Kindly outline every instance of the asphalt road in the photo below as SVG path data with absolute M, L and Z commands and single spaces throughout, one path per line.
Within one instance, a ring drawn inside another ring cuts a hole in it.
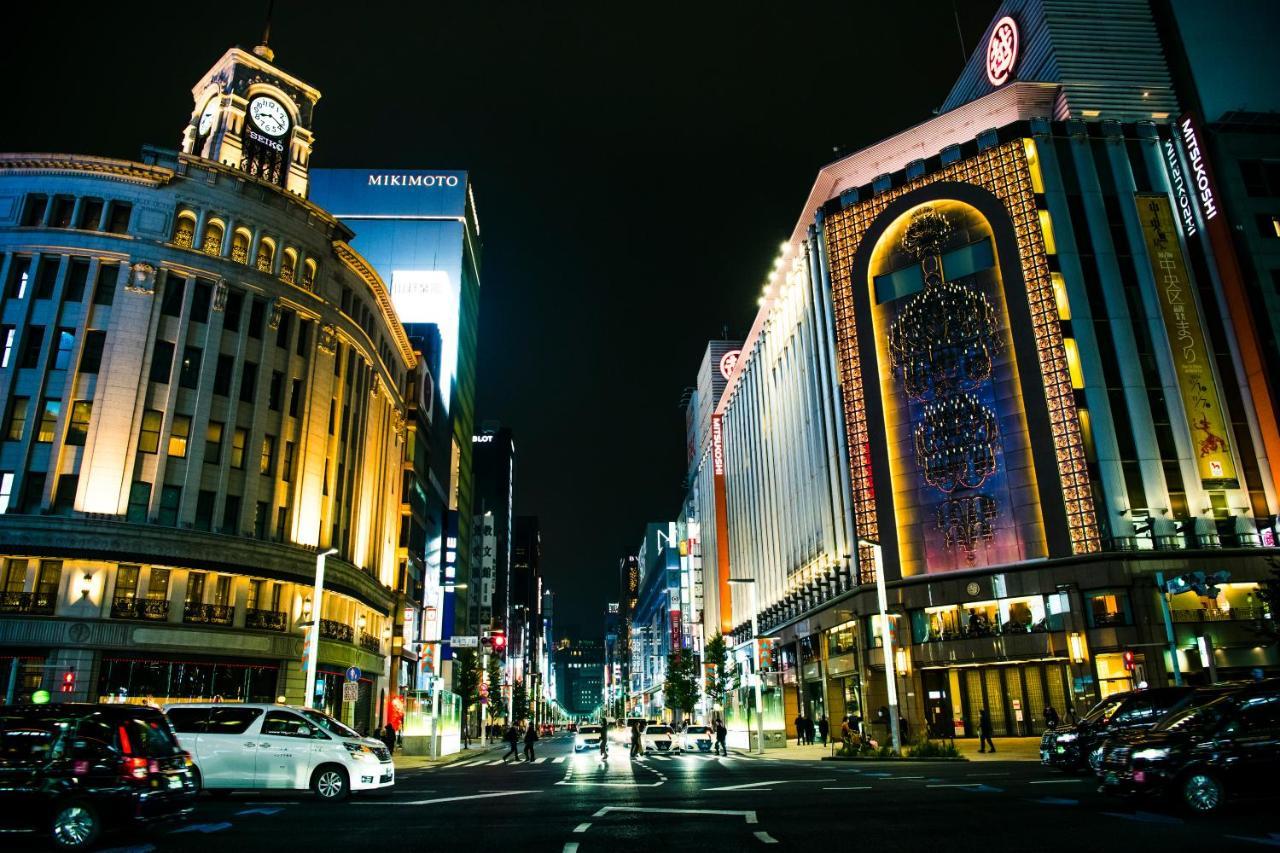
M 540 741 L 537 764 L 502 765 L 496 752 L 452 765 L 402 773 L 391 795 L 357 796 L 340 805 L 324 806 L 304 795 L 238 794 L 218 801 L 204 796 L 190 825 L 151 832 L 145 839 L 108 839 L 116 851 L 317 851 L 378 849 L 495 851 L 512 850 L 574 851 L 767 850 L 822 850 L 871 849 L 957 851 L 1189 850 L 1212 851 L 1280 846 L 1280 815 L 1275 804 L 1238 806 L 1212 819 L 1194 819 L 1154 804 L 1128 803 L 1100 795 L 1091 777 L 1068 777 L 1027 762 L 944 763 L 794 762 L 741 755 L 657 757 L 631 762 L 623 745 L 615 746 L 606 765 L 593 753 L 575 755 L 567 736 Z

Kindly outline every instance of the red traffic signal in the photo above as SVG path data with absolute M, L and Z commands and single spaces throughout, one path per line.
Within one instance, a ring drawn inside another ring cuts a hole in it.
M 1122 656 L 1123 664 L 1125 670 L 1131 672 L 1135 670 L 1135 654 L 1131 651 L 1124 651 Z
M 74 669 L 68 669 L 63 675 L 61 689 L 62 692 L 67 693 L 73 693 L 75 690 L 75 673 Z
M 506 639 L 504 634 L 496 633 L 491 636 L 492 646 L 495 651 L 500 651 L 506 648 Z

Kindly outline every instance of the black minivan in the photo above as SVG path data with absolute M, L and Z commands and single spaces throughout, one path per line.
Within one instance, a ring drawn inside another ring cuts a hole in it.
M 1091 768 L 1096 769 L 1101 756 L 1099 751 L 1104 740 L 1122 731 L 1150 728 L 1162 717 L 1184 704 L 1193 693 L 1194 687 L 1173 687 L 1149 688 L 1110 695 L 1097 704 L 1076 725 L 1045 731 L 1041 741 L 1041 764 L 1053 766 L 1068 772 L 1076 772 Z
M 194 807 L 196 791 L 188 766 L 190 757 L 180 748 L 166 717 L 159 710 L 145 706 L 67 703 L 0 707 L 0 832 L 46 832 L 59 849 L 78 850 L 91 846 L 103 831 L 135 827 L 187 817 Z

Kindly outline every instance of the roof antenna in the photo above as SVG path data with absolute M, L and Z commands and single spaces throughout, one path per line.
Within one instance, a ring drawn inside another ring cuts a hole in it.
M 268 0 L 265 24 L 261 43 L 253 48 L 253 54 L 262 58 L 269 62 L 274 61 L 274 52 L 269 46 L 272 19 L 274 4 L 274 0 Z
M 967 62 L 968 58 L 967 48 L 965 48 L 963 32 L 960 22 L 957 6 L 955 0 L 952 0 L 953 10 L 953 15 L 957 29 L 957 34 L 959 39 L 962 56 L 962 66 Z

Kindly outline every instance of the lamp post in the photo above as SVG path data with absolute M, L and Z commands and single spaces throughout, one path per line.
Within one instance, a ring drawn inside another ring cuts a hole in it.
M 756 726 L 756 754 L 763 754 L 764 727 L 763 723 L 762 676 L 760 669 L 760 657 L 756 579 L 752 578 L 728 578 L 730 584 L 746 586 L 748 590 L 751 616 L 752 649 L 754 676 L 754 699 Z
M 310 638 L 308 654 L 304 707 L 313 710 L 317 674 L 319 634 L 318 628 L 322 611 L 322 599 L 324 587 L 324 574 L 327 557 L 338 553 L 337 548 L 331 548 L 317 554 L 313 595 L 312 618 L 308 624 L 308 629 L 313 631 Z
M 866 542 L 872 549 L 876 579 L 878 605 L 881 624 L 882 646 L 886 677 L 886 685 L 889 708 L 889 720 L 892 748 L 895 753 L 901 753 L 901 739 L 896 678 L 896 661 L 893 644 L 893 636 L 888 614 L 886 585 L 885 584 L 880 545 L 876 543 Z

